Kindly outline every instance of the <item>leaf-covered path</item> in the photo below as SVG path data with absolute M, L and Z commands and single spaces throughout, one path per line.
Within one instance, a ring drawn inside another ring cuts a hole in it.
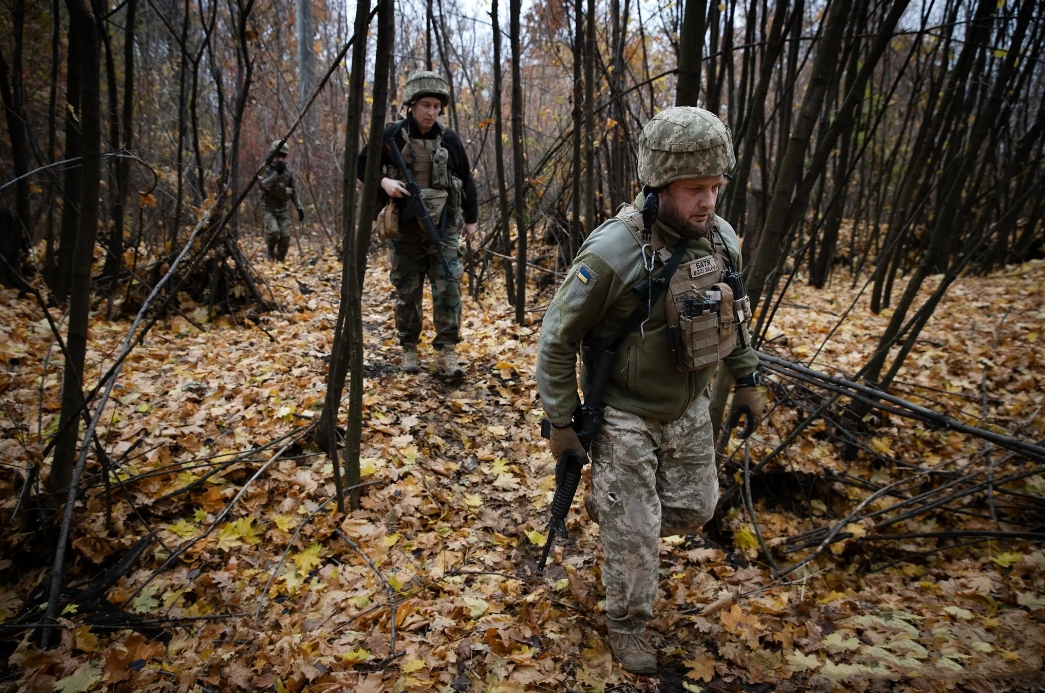
M 964 680 L 975 690 L 1033 689 L 1045 646 L 1045 553 L 984 544 L 863 575 L 848 561 L 844 543 L 786 583 L 772 583 L 741 509 L 732 510 L 723 523 L 738 548 L 729 552 L 695 536 L 662 541 L 662 577 L 652 634 L 662 667 L 662 677 L 632 677 L 614 665 L 601 639 L 598 532 L 576 503 L 564 552 L 543 576 L 534 574 L 553 486 L 553 462 L 537 434 L 541 413 L 532 377 L 539 324 L 519 328 L 499 297 L 465 302 L 460 351 L 467 375 L 456 384 L 434 375 L 429 331 L 423 339 L 421 375 L 399 374 L 386 265 L 376 258 L 367 277 L 363 469 L 363 508 L 340 517 L 334 510 L 331 463 L 307 441 L 308 426 L 319 418 L 337 303 L 339 263 L 322 260 L 260 267 L 285 310 L 250 321 L 208 317 L 206 307 L 181 306 L 205 332 L 178 316 L 158 326 L 132 355 L 98 435 L 113 463 L 111 527 L 99 467 L 91 468 L 76 530 L 74 576 L 87 581 L 123 554 L 151 527 L 156 536 L 141 560 L 107 593 L 108 601 L 166 629 L 171 638 L 151 641 L 69 598 L 60 648 L 41 653 L 26 636 L 10 655 L 11 675 L 0 689 L 35 691 L 277 691 L 768 690 L 944 690 Z M 1014 284 L 1042 286 L 1043 265 L 1036 262 L 989 279 L 960 280 L 931 324 L 901 381 L 942 391 L 934 396 L 979 410 L 962 395 L 978 392 L 987 373 L 993 424 L 1027 437 L 1041 438 L 1043 352 L 1038 340 L 1045 304 L 1041 292 L 1013 291 Z M 37 306 L 7 290 L 0 297 L 4 459 L 16 466 L 44 450 L 36 432 L 53 432 L 57 419 L 60 370 L 54 353 L 43 374 L 50 336 Z M 856 292 L 802 290 L 783 308 L 771 335 L 790 357 L 810 357 Z M 952 464 L 980 442 L 929 432 L 897 419 L 871 443 L 882 457 L 924 465 Z M 856 370 L 887 317 L 858 312 L 828 344 L 816 366 Z M 1 560 L 0 623 L 22 621 L 47 573 L 42 568 L 24 569 Z M 760 504 L 759 520 L 771 543 L 834 519 L 830 504 L 815 498 L 802 513 Z M 797 443 L 782 469 L 819 475 L 848 466 L 813 429 Z M 94 321 L 88 383 L 103 368 L 128 325 Z M 20 512 L 16 471 L 3 471 L 0 487 L 4 520 Z M 3 554 L 19 560 L 31 554 L 17 531 L 3 536 Z M 193 542 L 171 569 L 155 573 L 169 554 Z M 772 422 L 786 431 L 791 415 L 780 409 Z M 769 425 L 757 442 L 771 445 L 779 434 Z M 833 492 L 845 501 L 863 498 L 848 487 Z M 891 473 L 878 456 L 857 462 Z M 1042 492 L 1045 478 L 1031 476 L 1027 487 Z M 36 420 L 42 374 L 44 416 Z

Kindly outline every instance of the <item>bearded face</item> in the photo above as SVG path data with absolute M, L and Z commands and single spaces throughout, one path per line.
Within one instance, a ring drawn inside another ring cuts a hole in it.
M 695 238 L 706 236 L 712 228 L 715 208 L 719 194 L 725 182 L 724 175 L 686 179 L 676 181 L 661 190 L 658 219 L 684 237 Z

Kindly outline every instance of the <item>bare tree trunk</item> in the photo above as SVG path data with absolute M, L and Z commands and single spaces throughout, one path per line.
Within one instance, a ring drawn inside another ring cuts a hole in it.
M 295 0 L 296 29 L 299 87 L 299 109 L 304 108 L 311 96 L 315 83 L 315 56 L 313 46 L 313 27 L 311 7 L 312 0 Z M 302 123 L 304 139 L 309 145 L 314 142 L 316 134 L 316 117 L 315 112 L 310 110 Z
M 181 31 L 178 37 L 178 43 L 180 51 L 179 72 L 178 129 L 176 140 L 176 193 L 174 217 L 168 232 L 169 250 L 171 254 L 177 254 L 178 235 L 184 203 L 183 192 L 185 176 L 184 159 L 185 140 L 187 133 L 187 80 L 189 56 L 187 43 L 190 18 L 189 10 L 191 0 L 184 0 L 185 3 Z
M 349 345 L 349 404 L 344 463 L 346 488 L 358 486 L 360 478 L 360 451 L 362 436 L 362 417 L 364 381 L 363 358 L 362 298 L 366 266 L 381 170 L 381 158 L 389 76 L 389 56 L 392 52 L 394 7 L 393 0 L 383 0 L 378 9 L 378 25 L 376 41 L 374 85 L 365 175 L 361 195 L 359 220 L 354 247 L 346 237 L 343 280 L 348 279 L 348 286 L 342 289 L 343 304 L 347 301 L 346 320 L 347 334 L 343 341 Z M 350 495 L 350 508 L 359 508 L 360 488 L 353 488 Z
M 57 97 L 60 66 L 61 8 L 60 0 L 52 0 L 51 10 L 52 14 L 52 43 L 48 109 L 48 129 L 46 161 L 49 165 L 55 163 L 57 151 Z M 46 282 L 53 288 L 56 269 L 54 223 L 55 204 L 59 190 L 58 176 L 52 172 L 45 235 L 45 255 L 42 273 Z
M 782 51 L 786 38 L 784 27 L 788 0 L 778 0 L 767 45 L 764 52 L 759 77 L 754 96 L 751 100 L 750 111 L 746 123 L 743 128 L 744 137 L 734 174 L 734 179 L 726 189 L 729 199 L 725 207 L 726 213 L 741 232 L 747 228 L 746 214 L 748 181 L 754 160 L 756 145 L 759 137 L 764 135 L 761 131 L 765 113 L 764 103 L 769 89 L 774 65 Z M 758 244 L 758 234 L 754 233 L 744 238 L 745 255 L 749 254 Z M 742 76 L 741 91 L 745 82 Z
M 720 103 L 720 94 L 721 82 L 718 78 L 720 26 L 721 22 L 720 15 L 720 4 L 716 2 L 711 2 L 708 13 L 708 23 L 710 31 L 709 44 L 709 57 L 707 71 L 707 81 L 705 106 L 710 112 L 718 114 Z M 730 59 L 730 56 L 722 56 L 722 60 Z
M 527 242 L 527 226 L 525 200 L 525 166 L 523 140 L 523 111 L 521 73 L 520 26 L 521 0 L 510 0 L 510 38 L 512 58 L 512 83 L 511 112 L 513 153 L 515 217 L 517 231 L 516 286 L 516 320 L 519 325 L 525 324 Z
M 780 257 L 786 240 L 784 232 L 793 192 L 800 179 L 803 164 L 813 130 L 818 122 L 840 47 L 852 0 L 834 0 L 830 9 L 798 117 L 784 158 L 779 167 L 770 204 L 758 247 L 746 278 L 747 289 L 753 306 L 758 303 L 770 272 Z
M 583 46 L 584 42 L 582 0 L 574 0 L 573 80 L 573 107 L 572 112 L 573 132 L 572 136 L 573 152 L 571 175 L 571 230 L 568 257 L 570 263 L 576 255 L 584 238 L 581 216 L 581 157 L 583 85 L 582 78 Z M 645 57 L 645 45 L 643 40 L 643 53 Z
M 248 21 L 256 0 L 235 0 L 237 11 L 235 18 L 236 26 L 236 57 L 237 63 L 236 88 L 232 119 L 232 130 L 230 164 L 230 195 L 234 200 L 240 190 L 240 162 L 243 119 L 253 75 L 253 62 L 249 52 L 248 37 Z M 233 210 L 233 216 L 229 226 L 232 237 L 238 237 L 238 210 Z
M 79 215 L 80 187 L 83 170 L 79 165 L 65 168 L 62 186 L 63 202 L 59 241 L 57 270 L 52 287 L 56 299 L 62 302 L 67 300 L 71 286 Z M 64 159 L 69 160 L 78 159 L 83 153 L 81 122 L 75 115 L 81 110 L 81 51 L 79 42 L 82 38 L 79 31 L 70 29 L 68 36 L 68 47 L 66 85 L 65 132 L 65 144 Z
M 597 50 L 595 27 L 595 0 L 587 0 L 585 67 L 584 85 L 585 90 L 584 109 L 585 127 L 584 154 L 586 164 L 585 168 L 584 213 L 586 235 L 590 235 L 595 229 L 595 174 L 596 168 L 594 140 L 594 104 L 595 98 L 594 71 L 595 57 Z
M 128 0 L 125 29 L 124 66 L 123 138 L 121 143 L 119 132 L 121 118 L 117 109 L 116 74 L 110 42 L 106 36 L 106 67 L 109 92 L 111 148 L 125 150 L 129 149 L 133 132 L 134 54 L 134 43 L 137 0 Z M 112 222 L 107 252 L 102 274 L 108 285 L 103 289 L 108 293 L 107 319 L 111 319 L 113 302 L 117 287 L 119 275 L 123 268 L 123 242 L 125 218 L 125 204 L 129 183 L 129 161 L 121 156 L 110 163 L 113 181 L 111 190 L 112 208 L 111 214 Z
M 971 175 L 980 150 L 996 120 L 1006 90 L 1014 70 L 1024 34 L 1033 12 L 1028 4 L 1020 9 L 1019 20 L 1003 65 L 994 79 L 992 92 L 980 108 L 963 152 L 952 153 L 952 164 L 944 168 L 950 173 L 947 177 L 932 225 L 928 250 L 923 254 L 897 305 L 886 330 L 880 338 L 876 358 L 869 361 L 864 378 L 872 382 L 877 381 L 889 352 L 882 347 L 897 336 L 922 284 L 934 267 L 945 263 L 944 254 L 954 234 L 955 223 L 960 213 L 971 201 L 962 204 L 966 182 Z M 980 5 L 967 37 L 968 50 L 975 51 L 977 46 L 985 48 L 990 37 L 993 7 L 985 0 Z M 890 378 L 895 375 L 897 368 L 890 372 Z M 916 329 L 925 324 L 923 320 Z
M 686 0 L 685 14 L 680 33 L 677 83 L 675 106 L 697 106 L 699 99 L 705 27 L 705 17 L 707 10 L 707 0 Z
M 5 251 L 11 251 L 8 261 L 18 266 L 12 266 L 14 273 L 20 278 L 22 256 L 32 243 L 33 237 L 29 191 L 29 180 L 25 177 L 29 172 L 29 160 L 28 149 L 29 135 L 22 83 L 22 40 L 24 17 L 24 0 L 16 0 L 13 15 L 14 50 L 10 68 L 0 53 L 0 93 L 5 108 L 15 175 L 18 180 L 15 184 L 15 207 L 16 225 L 10 230 L 18 235 L 9 239 L 0 239 Z M 7 268 L 0 265 L 0 275 L 7 273 Z
M 434 68 L 432 46 L 432 29 L 434 20 L 433 15 L 432 0 L 426 0 L 426 30 L 425 53 L 425 69 L 431 72 Z
M 508 204 L 508 196 L 504 163 L 503 140 L 503 112 L 502 99 L 503 87 L 501 53 L 501 31 L 499 23 L 499 15 L 498 0 L 492 0 L 491 16 L 493 32 L 493 49 L 494 57 L 493 68 L 494 86 L 493 91 L 494 145 L 496 172 L 497 196 L 502 238 L 501 253 L 505 256 L 503 263 L 505 276 L 506 296 L 509 304 L 516 305 L 514 277 L 510 259 L 511 251 L 510 218 Z
M 83 0 L 66 0 L 70 16 L 70 34 L 77 36 L 78 53 L 69 57 L 83 68 L 79 97 L 82 152 L 78 227 L 72 259 L 66 362 L 63 375 L 60 419 L 48 489 L 55 496 L 67 490 L 70 483 L 77 449 L 88 326 L 91 288 L 91 271 L 98 225 L 101 157 L 100 72 L 100 44 L 96 16 L 102 12 L 97 5 L 91 10 Z
M 461 132 L 457 109 L 456 98 L 455 81 L 448 57 L 449 51 L 449 37 L 447 36 L 443 16 L 442 0 L 438 0 L 439 6 L 439 16 L 437 22 L 433 16 L 433 25 L 440 61 L 448 86 L 450 94 L 449 108 L 451 121 L 456 132 Z
M 346 477 L 343 485 L 337 454 L 336 428 L 339 405 L 347 370 L 351 363 L 353 349 L 350 316 L 353 300 L 359 301 L 358 266 L 354 259 L 356 243 L 356 173 L 364 96 L 367 35 L 370 0 L 357 3 L 354 27 L 354 37 L 345 130 L 345 144 L 342 167 L 342 247 L 346 257 L 342 270 L 342 295 L 335 329 L 322 418 L 317 430 L 317 442 L 331 458 L 335 474 L 338 508 L 344 513 L 343 488 L 358 484 L 358 456 L 355 469 L 344 468 Z M 354 286 L 356 290 L 354 299 L 351 292 Z

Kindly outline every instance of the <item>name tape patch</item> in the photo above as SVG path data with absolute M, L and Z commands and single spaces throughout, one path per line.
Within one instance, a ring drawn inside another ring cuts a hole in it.
M 694 261 L 690 266 L 690 273 L 692 279 L 715 271 L 716 265 L 714 256 L 708 256 Z

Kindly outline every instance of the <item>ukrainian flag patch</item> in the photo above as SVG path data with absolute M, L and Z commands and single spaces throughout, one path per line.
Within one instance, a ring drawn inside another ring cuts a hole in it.
M 576 281 L 569 282 L 569 285 L 565 293 L 564 300 L 566 306 L 573 310 L 579 310 L 584 304 L 593 287 L 594 287 L 599 277 L 599 274 L 582 262 L 575 271 Z

